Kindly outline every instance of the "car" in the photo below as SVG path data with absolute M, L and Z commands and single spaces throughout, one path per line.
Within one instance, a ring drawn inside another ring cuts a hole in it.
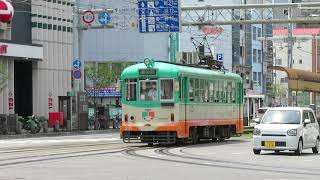
M 253 150 L 254 154 L 260 154 L 261 150 L 266 150 L 278 152 L 286 150 L 294 151 L 296 155 L 301 155 L 303 150 L 304 149 L 311 148 L 314 154 L 319 152 L 319 125 L 316 118 L 315 114 L 311 108 L 295 107 L 277 107 L 275 108 L 270 108 L 266 111 L 261 120 L 254 128 L 253 135 Z

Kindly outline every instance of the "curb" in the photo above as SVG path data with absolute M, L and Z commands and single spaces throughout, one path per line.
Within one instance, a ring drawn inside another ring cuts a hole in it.
M 100 134 L 117 133 L 119 133 L 119 129 L 109 129 L 105 130 L 94 130 L 82 131 L 64 132 L 51 132 L 47 133 L 29 134 L 22 134 L 4 135 L 0 135 L 0 140 L 9 139 L 15 139 L 30 138 L 47 137 L 52 137 L 65 136 L 82 135 Z

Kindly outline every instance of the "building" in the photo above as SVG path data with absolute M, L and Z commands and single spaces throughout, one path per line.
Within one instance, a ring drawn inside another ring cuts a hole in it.
M 292 68 L 304 70 L 312 72 L 320 72 L 319 53 L 320 53 L 319 42 L 320 28 L 297 28 L 293 30 L 293 35 L 295 40 L 293 46 L 293 59 Z M 273 37 L 274 60 L 274 65 L 284 67 L 288 67 L 288 52 L 287 43 L 285 42 L 288 32 L 286 29 L 274 29 L 273 31 L 274 39 Z M 274 71 L 274 84 L 278 84 L 286 90 L 281 95 L 276 98 L 276 104 L 288 104 L 288 78 L 286 73 L 282 71 Z M 294 105 L 301 106 L 309 106 L 311 101 L 311 97 L 309 92 L 294 92 L 293 95 Z M 317 104 L 319 105 L 320 97 L 317 96 Z

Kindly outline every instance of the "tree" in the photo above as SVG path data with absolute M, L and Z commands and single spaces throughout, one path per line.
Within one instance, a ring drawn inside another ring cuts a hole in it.
M 288 90 L 289 89 L 284 87 L 280 84 L 272 84 L 268 86 L 269 91 L 268 95 L 280 100 L 281 103 L 282 101 L 282 96 L 287 94 Z

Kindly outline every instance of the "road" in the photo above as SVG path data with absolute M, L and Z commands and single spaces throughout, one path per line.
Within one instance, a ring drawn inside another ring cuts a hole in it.
M 290 152 L 285 152 L 277 154 L 270 152 L 264 152 L 260 155 L 253 155 L 252 150 L 251 139 L 235 138 L 222 142 L 204 142 L 197 145 L 163 147 L 163 146 L 148 147 L 140 144 L 123 144 L 119 138 L 119 134 L 99 134 L 97 135 L 88 135 L 60 137 L 0 140 L 0 180 L 42 180 L 47 179 L 62 180 L 70 180 L 74 179 L 81 180 L 95 179 L 134 180 L 161 180 L 165 179 L 186 180 L 210 180 L 219 179 L 231 180 L 235 179 L 240 180 L 284 180 L 319 179 L 320 175 L 320 155 L 316 155 L 312 154 L 311 150 L 304 150 L 303 156 L 295 156 Z

